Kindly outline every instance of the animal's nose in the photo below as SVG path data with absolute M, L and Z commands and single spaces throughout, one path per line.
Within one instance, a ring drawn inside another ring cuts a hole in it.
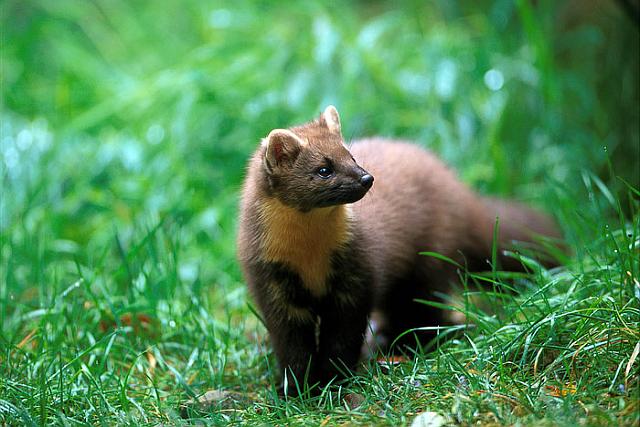
M 368 189 L 369 188 L 372 186 L 374 179 L 374 177 L 373 176 L 369 174 L 365 174 L 360 178 L 360 182 L 362 186 Z

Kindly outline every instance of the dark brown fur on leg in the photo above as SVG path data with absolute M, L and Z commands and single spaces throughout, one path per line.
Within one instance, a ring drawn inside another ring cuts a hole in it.
M 381 341 L 387 344 L 382 351 L 401 352 L 428 344 L 438 335 L 437 327 L 445 326 L 450 323 L 441 309 L 429 305 L 420 301 L 433 301 L 444 303 L 438 292 L 444 294 L 447 290 L 447 285 L 455 278 L 455 270 L 442 261 L 419 255 L 414 270 L 406 277 L 395 279 L 385 292 L 380 293 L 376 309 L 383 319 L 380 326 Z

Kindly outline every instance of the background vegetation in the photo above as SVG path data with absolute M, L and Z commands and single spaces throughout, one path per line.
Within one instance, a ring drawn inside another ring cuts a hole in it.
M 638 28 L 614 1 L 408 1 L 390 2 L 140 1 L 4 0 L 1 9 L 0 212 L 0 424 L 178 424 L 184 422 L 270 424 L 407 424 L 422 411 L 437 411 L 454 423 L 638 425 L 640 294 L 638 257 L 639 59 Z M 493 283 L 474 298 L 485 303 L 462 307 L 472 326 L 436 351 L 426 351 L 386 372 L 372 362 L 352 382 L 314 399 L 279 400 L 274 393 L 276 371 L 264 330 L 251 311 L 234 255 L 238 194 L 246 160 L 260 139 L 273 128 L 307 121 L 331 102 L 341 111 L 345 136 L 386 135 L 414 140 L 436 152 L 456 168 L 463 180 L 484 193 L 514 197 L 552 212 L 561 222 L 574 255 L 560 268 L 548 272 L 529 260 L 532 274 L 514 278 L 499 272 L 466 279 Z M 184 408 L 186 402 L 210 390 L 225 390 L 227 398 L 208 406 Z M 503 292 L 514 283 L 520 292 Z

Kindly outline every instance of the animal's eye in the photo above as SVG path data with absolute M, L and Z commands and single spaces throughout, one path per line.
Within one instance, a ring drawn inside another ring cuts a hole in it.
M 331 168 L 327 167 L 322 167 L 317 170 L 317 173 L 320 177 L 325 179 L 330 177 L 333 175 L 333 171 Z

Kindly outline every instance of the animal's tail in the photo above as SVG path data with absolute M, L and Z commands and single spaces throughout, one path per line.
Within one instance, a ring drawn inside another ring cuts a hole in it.
M 486 260 L 491 260 L 495 235 L 497 239 L 497 252 L 499 267 L 504 270 L 515 271 L 524 270 L 521 262 L 512 256 L 505 255 L 504 251 L 512 251 L 536 258 L 540 263 L 547 267 L 552 267 L 558 265 L 558 258 L 567 252 L 561 241 L 562 235 L 555 221 L 549 216 L 516 202 L 492 198 L 482 198 L 480 208 L 481 214 L 475 216 L 480 219 L 479 223 L 474 224 L 471 233 L 474 239 L 474 263 L 480 262 L 485 265 L 476 266 L 477 269 L 487 269 Z M 496 223 L 498 227 L 496 235 Z

